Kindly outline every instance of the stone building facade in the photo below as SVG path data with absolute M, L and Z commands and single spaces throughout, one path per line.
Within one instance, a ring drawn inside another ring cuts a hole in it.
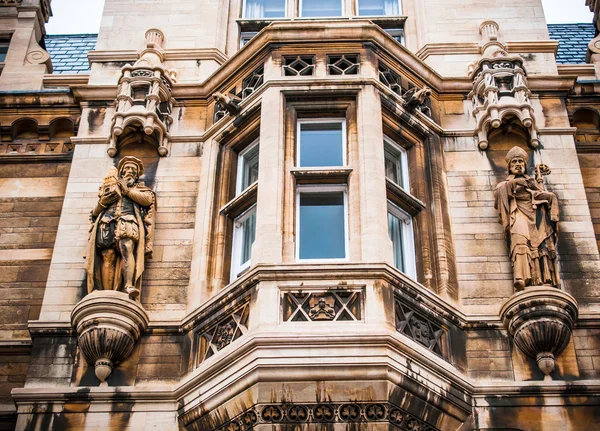
M 87 41 L 48 54 L 44 26 L 51 12 L 49 0 L 0 0 L 0 430 L 374 430 L 575 430 L 600 428 L 600 87 L 600 42 L 595 38 L 575 56 L 550 37 L 540 0 L 477 2 L 466 0 L 106 0 L 101 28 L 87 66 L 74 59 Z M 600 1 L 586 0 L 599 23 Z

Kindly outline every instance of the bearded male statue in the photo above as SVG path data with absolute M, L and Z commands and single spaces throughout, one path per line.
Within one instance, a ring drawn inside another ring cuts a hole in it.
M 560 283 L 556 252 L 557 236 L 557 223 L 559 219 L 558 199 L 554 193 L 547 191 L 543 183 L 543 174 L 540 167 L 549 171 L 545 165 L 536 165 L 536 177 L 530 177 L 526 172 L 528 154 L 522 149 L 515 146 L 508 153 L 505 159 L 508 165 L 508 177 L 498 184 L 494 192 L 495 204 L 510 252 L 514 276 L 514 286 L 518 292 L 528 286 L 552 285 L 558 288 Z
M 151 257 L 154 231 L 155 193 L 138 181 L 144 170 L 142 162 L 137 157 L 125 156 L 119 163 L 117 169 L 112 168 L 100 188 L 98 201 L 91 214 L 92 227 L 86 252 L 86 265 L 88 294 L 94 290 L 114 290 L 126 292 L 132 300 L 139 300 L 142 276 L 145 266 L 145 257 Z

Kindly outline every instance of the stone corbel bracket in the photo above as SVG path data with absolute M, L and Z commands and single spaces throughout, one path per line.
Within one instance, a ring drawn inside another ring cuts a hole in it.
M 113 118 L 109 147 L 107 151 L 110 157 L 115 157 L 118 152 L 119 137 L 123 134 L 127 126 L 134 125 L 141 127 L 145 134 L 154 137 L 159 156 L 166 156 L 169 151 L 170 136 L 169 132 L 173 119 L 171 115 L 175 101 L 172 96 L 172 88 L 176 81 L 176 71 L 172 69 L 167 69 L 163 66 L 164 58 L 164 52 L 162 45 L 165 36 L 159 29 L 151 29 L 146 32 L 146 48 L 140 52 L 139 58 L 134 65 L 125 65 L 122 70 L 116 102 L 116 112 Z
M 116 291 L 103 290 L 93 292 L 85 297 L 74 308 L 71 315 L 71 322 L 76 331 L 79 346 L 88 362 L 95 367 L 95 375 L 101 382 L 101 386 L 107 386 L 106 380 L 115 366 L 129 358 L 137 342 L 148 327 L 149 319 L 141 304 L 132 300 L 124 293 Z
M 559 289 L 547 285 L 528 288 L 513 295 L 503 306 L 500 312 L 500 317 L 519 350 L 531 358 L 535 359 L 540 370 L 547 376 L 554 370 L 556 357 L 567 347 L 578 315 L 578 305 L 576 300 L 569 294 Z
M 475 134 L 480 150 L 488 149 L 488 134 L 491 129 L 499 128 L 507 118 L 517 118 L 528 131 L 530 138 L 528 144 L 534 149 L 539 146 L 538 130 L 535 123 L 534 110 L 530 101 L 531 92 L 528 88 L 526 71 L 523 65 L 523 59 L 518 56 L 508 56 L 503 50 L 496 50 L 493 57 L 481 59 L 473 68 L 471 75 L 473 82 L 473 90 L 468 96 L 473 102 L 473 115 L 476 120 Z

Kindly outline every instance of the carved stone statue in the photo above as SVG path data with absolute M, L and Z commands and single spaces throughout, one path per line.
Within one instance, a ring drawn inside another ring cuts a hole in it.
M 526 172 L 528 154 L 519 147 L 513 147 L 506 156 L 509 174 L 505 181 L 500 182 L 495 189 L 495 207 L 498 211 L 499 221 L 502 225 L 510 252 L 514 275 L 514 287 L 519 291 L 528 286 L 537 286 L 548 285 L 558 287 L 560 283 L 556 252 L 557 236 L 557 223 L 559 219 L 558 199 L 554 193 L 547 191 L 543 183 L 543 176 L 551 173 L 546 165 L 536 165 L 536 178 L 528 176 Z
M 155 201 L 155 193 L 138 181 L 144 170 L 142 162 L 137 157 L 125 156 L 119 163 L 117 169 L 112 168 L 99 191 L 99 200 L 91 214 L 92 226 L 86 256 L 86 263 L 88 294 L 95 290 L 113 290 L 126 292 L 132 300 L 139 300 L 142 274 L 145 266 L 145 257 L 151 257 L 153 245 Z

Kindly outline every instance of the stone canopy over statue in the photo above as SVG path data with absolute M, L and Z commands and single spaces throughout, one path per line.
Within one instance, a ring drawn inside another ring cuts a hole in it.
M 555 194 L 546 190 L 543 181 L 543 176 L 551 173 L 546 165 L 537 165 L 535 178 L 526 174 L 528 155 L 524 150 L 514 146 L 508 153 L 505 159 L 508 165 L 508 177 L 498 184 L 494 192 L 495 204 L 509 249 L 514 275 L 514 286 L 518 292 L 528 286 L 537 286 L 548 285 L 558 287 L 560 283 L 556 252 L 557 238 L 557 223 L 559 219 L 559 211 L 558 200 Z
M 119 163 L 117 169 L 112 167 L 100 188 L 98 201 L 91 214 L 92 227 L 86 254 L 86 265 L 88 294 L 94 290 L 114 290 L 127 293 L 132 300 L 139 300 L 142 277 L 145 266 L 145 258 L 151 256 L 153 245 L 155 206 L 155 193 L 138 181 L 144 170 L 142 162 L 137 157 L 125 156 Z

